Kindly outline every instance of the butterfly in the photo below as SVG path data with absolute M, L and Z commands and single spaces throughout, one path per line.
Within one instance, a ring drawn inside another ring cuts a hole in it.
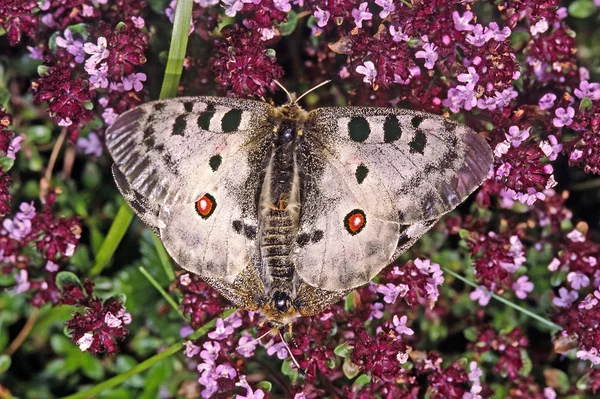
M 106 145 L 114 161 L 113 175 L 120 192 L 137 214 L 161 239 L 172 258 L 183 268 L 198 275 L 237 307 L 261 313 L 270 327 L 279 328 L 291 324 L 297 317 L 317 314 L 347 295 L 351 290 L 366 283 L 412 245 L 445 214 L 455 208 L 484 181 L 494 159 L 489 145 L 469 127 L 438 115 L 396 108 L 350 107 L 319 108 L 307 113 L 288 92 L 289 103 L 278 107 L 255 100 L 214 97 L 183 97 L 145 103 L 120 115 L 106 132 Z

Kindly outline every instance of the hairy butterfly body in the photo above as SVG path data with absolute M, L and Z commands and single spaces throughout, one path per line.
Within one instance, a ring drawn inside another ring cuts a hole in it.
M 296 317 L 316 314 L 345 296 L 350 290 L 366 283 L 394 259 L 407 249 L 446 213 L 453 209 L 483 182 L 492 163 L 492 153 L 487 143 L 469 128 L 437 115 L 400 109 L 355 107 L 321 108 L 307 113 L 293 101 L 278 108 L 258 101 L 212 97 L 187 97 L 146 103 L 121 115 L 107 131 L 106 142 L 114 161 L 113 170 L 116 183 L 124 197 L 144 222 L 158 234 L 170 254 L 181 267 L 197 274 L 239 308 L 261 312 L 272 326 L 279 327 L 291 323 Z

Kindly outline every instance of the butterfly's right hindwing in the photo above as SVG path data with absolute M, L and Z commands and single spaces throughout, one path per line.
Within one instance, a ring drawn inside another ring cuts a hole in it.
M 256 101 L 209 97 L 185 97 L 147 103 L 123 114 L 107 130 L 106 143 L 115 163 L 117 183 L 125 198 L 143 220 L 157 231 L 167 250 L 180 266 L 202 276 L 231 282 L 250 265 L 256 250 L 256 238 L 252 233 L 257 229 L 256 192 L 262 163 L 269 148 L 269 138 L 272 133 L 273 109 L 270 105 Z

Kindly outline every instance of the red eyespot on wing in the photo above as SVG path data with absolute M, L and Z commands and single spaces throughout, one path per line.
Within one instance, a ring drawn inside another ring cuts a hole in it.
M 356 209 L 347 214 L 344 220 L 344 225 L 346 229 L 351 235 L 355 235 L 359 233 L 366 225 L 366 215 L 362 210 Z
M 195 205 L 196 211 L 201 217 L 205 219 L 209 217 L 214 211 L 217 205 L 214 197 L 209 194 L 206 194 L 196 202 Z

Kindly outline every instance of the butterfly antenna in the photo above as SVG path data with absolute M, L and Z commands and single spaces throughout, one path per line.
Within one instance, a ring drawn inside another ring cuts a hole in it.
M 294 101 L 294 105 L 296 103 L 302 98 L 313 91 L 331 82 L 331 80 L 327 80 L 323 82 L 310 89 L 304 93 Z
M 269 330 L 265 333 L 259 337 L 255 339 L 245 343 L 229 351 L 229 354 L 231 354 L 236 351 L 247 346 L 249 346 L 261 340 L 268 334 L 273 332 L 273 329 Z
M 294 356 L 291 351 L 291 350 L 285 340 L 279 329 L 279 334 L 282 342 L 287 350 L 293 362 L 296 366 L 301 374 L 304 376 L 306 375 L 305 371 L 302 369 Z
M 290 103 L 295 103 L 292 95 L 281 83 L 276 80 L 273 81 L 286 93 L 286 94 Z

